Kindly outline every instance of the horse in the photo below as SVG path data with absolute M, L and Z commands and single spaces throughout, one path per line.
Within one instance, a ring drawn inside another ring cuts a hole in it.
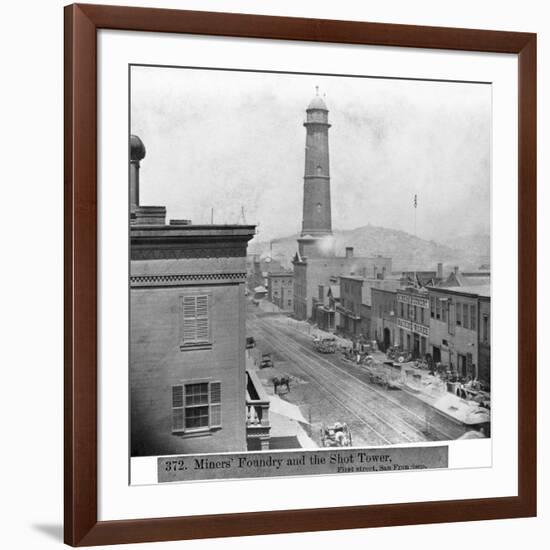
M 284 375 L 279 378 L 280 377 L 274 377 L 272 380 L 275 395 L 279 393 L 278 392 L 279 387 L 284 386 L 286 387 L 287 392 L 290 392 L 290 378 L 288 375 Z

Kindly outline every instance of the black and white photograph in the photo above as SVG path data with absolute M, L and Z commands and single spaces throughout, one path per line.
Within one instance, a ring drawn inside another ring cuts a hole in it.
M 544 456 L 550 456 L 550 408 L 544 334 L 550 334 L 548 270 L 550 263 L 550 184 L 550 131 L 547 101 L 550 82 L 550 23 L 544 3 L 406 1 L 378 2 L 291 0 L 84 0 L 7 2 L 1 40 L 5 83 L 2 87 L 3 268 L 3 544 L 7 550 L 53 550 L 66 547 L 201 550 L 335 550 L 463 550 L 467 547 L 513 550 L 550 539 L 550 502 Z
M 396 466 L 396 449 L 425 453 L 402 468 L 440 467 L 445 442 L 491 438 L 491 83 L 383 78 L 374 75 L 312 74 L 190 67 L 131 65 L 130 70 L 129 186 L 130 406 L 130 457 L 159 457 L 159 467 L 178 468 L 170 457 L 194 457 L 192 471 L 174 480 L 238 477 L 235 467 L 250 466 L 242 475 L 274 475 L 280 457 L 290 460 L 288 474 L 384 471 L 382 466 L 365 469 L 376 452 Z M 325 455 L 338 468 L 329 470 L 309 468 Z

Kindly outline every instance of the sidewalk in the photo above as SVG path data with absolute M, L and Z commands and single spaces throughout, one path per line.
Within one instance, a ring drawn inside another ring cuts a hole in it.
M 289 318 L 284 321 L 286 325 L 300 332 L 309 336 L 313 339 L 314 337 L 325 338 L 335 338 L 336 342 L 339 347 L 352 347 L 352 342 L 351 340 L 321 329 L 314 325 L 311 325 L 308 321 Z
M 271 379 L 275 376 L 282 376 L 286 374 L 275 367 L 265 370 L 259 369 L 259 360 L 261 356 L 261 352 L 257 347 L 246 351 L 246 368 L 255 371 L 262 386 L 270 401 L 269 415 L 271 428 L 270 435 L 274 448 L 279 449 L 293 448 L 314 449 L 319 447 L 309 435 L 305 428 L 309 424 L 298 404 L 292 403 L 275 394 Z M 311 427 L 307 428 L 311 431 Z

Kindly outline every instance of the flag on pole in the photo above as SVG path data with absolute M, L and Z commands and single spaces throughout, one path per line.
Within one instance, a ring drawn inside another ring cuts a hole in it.
M 414 198 L 414 207 L 417 208 L 417 196 L 415 193 Z

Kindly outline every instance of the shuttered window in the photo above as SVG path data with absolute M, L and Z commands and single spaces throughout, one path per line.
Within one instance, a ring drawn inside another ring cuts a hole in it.
M 218 380 L 209 382 L 199 382 L 172 386 L 172 432 L 198 431 L 207 430 L 221 427 L 221 384 Z
M 221 382 L 210 382 L 210 427 L 221 427 Z
M 185 429 L 197 429 L 204 428 L 209 426 L 209 406 L 208 383 L 186 384 L 185 387 Z
M 448 310 L 448 332 L 450 335 L 454 335 L 455 331 L 456 320 L 455 313 L 456 307 L 454 308 L 452 307 L 450 302 L 447 303 L 449 309 Z
M 483 343 L 488 343 L 489 341 L 489 316 L 487 315 L 483 315 L 483 323 L 482 328 L 483 326 L 482 333 L 482 339 Z
M 210 316 L 209 305 L 210 298 L 208 294 L 196 295 L 183 296 L 182 301 L 182 340 L 183 345 L 206 343 L 210 341 Z
M 183 392 L 184 388 L 182 385 L 172 386 L 172 431 L 182 431 L 184 428 L 184 411 Z

